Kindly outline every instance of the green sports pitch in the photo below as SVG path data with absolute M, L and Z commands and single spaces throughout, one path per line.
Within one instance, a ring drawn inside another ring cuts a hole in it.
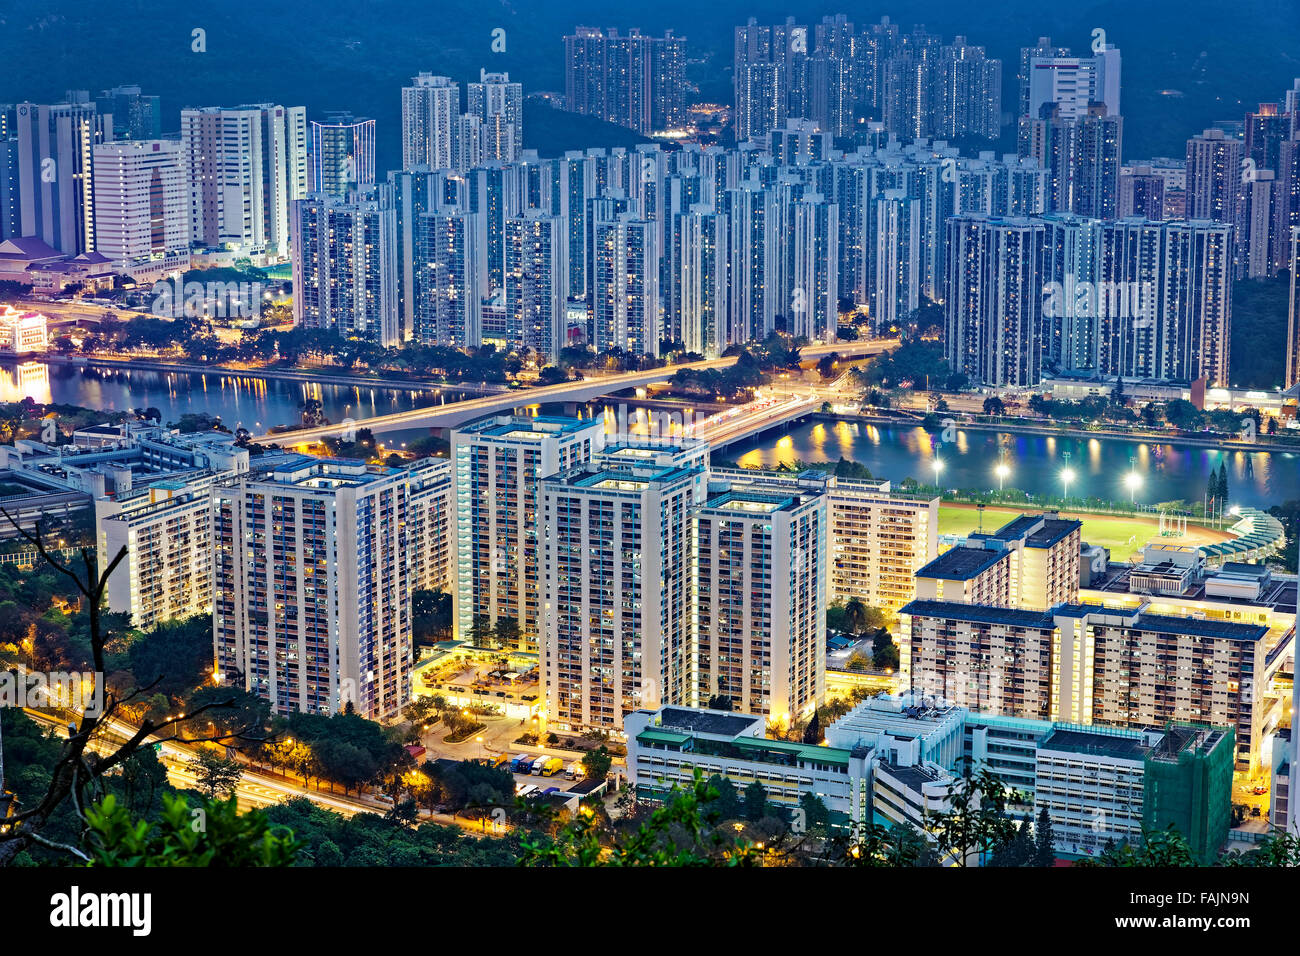
M 1082 537 L 1086 542 L 1110 549 L 1112 560 L 1121 561 L 1140 553 L 1142 546 L 1156 539 L 1169 543 L 1200 545 L 1225 540 L 1229 534 L 1189 524 L 1187 535 L 1160 538 L 1158 518 L 1064 513 L 1064 517 L 1073 517 L 1082 521 Z M 940 505 L 938 533 L 942 535 L 965 535 L 980 529 L 980 513 L 974 505 Z M 1019 515 L 1034 510 L 991 506 L 984 509 L 982 531 L 992 532 Z

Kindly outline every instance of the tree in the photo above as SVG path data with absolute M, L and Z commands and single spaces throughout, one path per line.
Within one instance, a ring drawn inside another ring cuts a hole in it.
M 830 812 L 823 801 L 816 795 L 810 792 L 805 792 L 800 796 L 798 811 L 802 818 L 802 828 L 796 827 L 795 833 L 802 831 L 807 833 L 824 834 L 830 825 Z
M 847 631 L 849 627 L 848 619 L 846 609 L 843 604 L 837 603 L 828 606 L 826 614 L 827 628 L 832 631 L 841 632 Z
M 859 599 L 855 597 L 849 600 L 845 606 L 846 620 L 850 631 L 854 633 L 860 633 L 866 628 L 867 614 L 866 605 Z
M 197 790 L 210 799 L 223 799 L 233 793 L 243 774 L 242 768 L 237 761 L 225 759 L 216 749 L 204 747 L 199 750 L 198 755 L 187 762 L 187 767 L 194 776 Z
M 1052 820 L 1045 806 L 1039 813 L 1034 833 L 1035 843 L 1034 865 L 1038 867 L 1054 867 L 1056 857 L 1054 845 L 1054 836 Z
M 990 858 L 989 865 L 996 867 L 1026 867 L 1034 865 L 1036 853 L 1036 846 L 1033 835 L 1033 827 L 1028 818 L 1024 817 L 1019 821 L 1017 829 L 1011 839 L 995 848 Z
M 756 780 L 744 789 L 743 811 L 746 819 L 751 822 L 756 822 L 766 816 L 768 811 L 767 804 L 767 793 L 764 787 Z
M 1226 462 L 1221 462 L 1218 477 L 1217 488 L 1219 501 L 1226 505 L 1229 497 L 1229 487 L 1228 476 L 1226 468 Z
M 726 711 L 732 711 L 734 703 L 731 697 L 727 695 L 713 695 L 709 698 L 707 709 Z
M 737 789 L 729 778 L 715 774 L 708 779 L 709 786 L 717 795 L 709 801 L 707 805 L 714 822 L 718 822 L 735 819 L 741 815 L 741 801 Z
M 1126 841 L 1118 846 L 1109 843 L 1095 860 L 1080 860 L 1076 865 L 1104 867 L 1193 867 L 1199 865 L 1184 837 L 1172 825 L 1164 830 L 1149 830 L 1144 827 L 1141 844 L 1136 847 Z
M 1165 410 L 1165 417 L 1168 422 L 1175 427 L 1182 430 L 1194 430 L 1200 427 L 1203 418 L 1202 414 L 1190 401 L 1183 399 L 1176 399 L 1167 403 Z
M 723 831 L 709 825 L 707 809 L 719 796 L 696 768 L 693 783 L 687 788 L 674 790 L 667 801 L 652 812 L 646 821 L 630 833 L 610 835 L 604 832 L 596 815 L 580 813 L 552 839 L 537 837 L 522 840 L 519 865 L 529 867 L 735 866 L 761 866 L 773 853 L 744 841 L 731 842 Z
M 821 726 L 818 713 L 814 711 L 813 715 L 805 728 L 802 739 L 803 743 L 815 745 L 820 743 L 825 738 Z
M 494 633 L 494 629 L 490 617 L 483 614 L 474 614 L 472 620 L 469 635 L 472 647 L 487 647 Z
M 604 780 L 607 776 L 612 765 L 612 755 L 606 746 L 602 745 L 594 750 L 588 751 L 581 757 L 585 779 L 598 780 Z
M 983 410 L 986 415 L 997 416 L 1005 415 L 1006 407 L 1002 399 L 996 396 L 990 396 L 983 401 Z
M 935 838 L 936 847 L 943 856 L 951 856 L 956 866 L 967 866 L 971 855 L 978 853 L 981 864 L 993 849 L 1010 841 L 1015 835 L 1015 823 L 1007 814 L 1008 805 L 1019 801 L 1019 794 L 1005 786 L 997 776 L 987 770 L 973 771 L 973 761 L 967 758 L 962 773 L 948 785 L 946 798 L 947 808 L 945 812 L 927 817 L 927 828 Z
M 134 819 L 126 808 L 111 793 L 85 810 L 88 864 L 95 867 L 134 867 L 153 866 L 292 867 L 302 846 L 290 832 L 271 827 L 264 811 L 254 810 L 240 814 L 235 797 L 222 801 L 205 800 L 192 809 L 183 797 L 164 795 L 164 810 L 156 823 Z
M 520 638 L 520 629 L 518 619 L 512 616 L 502 616 L 497 619 L 495 626 L 495 638 L 499 647 L 507 648 L 517 646 Z
M 10 804 L 5 826 L 0 832 L 0 867 L 14 861 L 28 846 L 36 845 L 88 861 L 89 855 L 71 843 L 52 840 L 42 833 L 67 803 L 83 821 L 88 807 L 103 793 L 104 776 L 120 771 L 124 764 L 144 746 L 145 741 L 194 743 L 211 742 L 229 743 L 239 738 L 251 739 L 261 728 L 242 728 L 234 734 L 215 729 L 209 734 L 191 734 L 189 729 L 207 724 L 207 714 L 217 712 L 223 704 L 216 700 L 182 716 L 158 716 L 147 713 L 139 721 L 117 726 L 125 711 L 144 703 L 154 692 L 153 686 L 137 686 L 120 694 L 111 687 L 95 688 L 103 704 L 88 708 L 70 721 L 67 738 L 42 790 L 16 809 Z M 0 510 L 0 514 L 26 543 L 36 550 L 42 563 L 72 586 L 85 614 L 84 642 L 90 670 L 97 674 L 107 673 L 110 632 L 103 610 L 109 579 L 127 554 L 125 546 L 112 557 L 104 555 L 97 560 L 90 548 L 81 548 L 81 569 L 65 563 L 47 548 L 41 526 L 23 527 L 6 511 Z M 4 766 L 0 760 L 0 793 L 4 793 Z M 114 727 L 114 737 L 106 735 L 107 728 Z
M 878 628 L 874 633 L 872 649 L 872 662 L 877 669 L 898 668 L 900 664 L 900 657 L 899 648 L 894 642 L 890 633 L 885 628 Z

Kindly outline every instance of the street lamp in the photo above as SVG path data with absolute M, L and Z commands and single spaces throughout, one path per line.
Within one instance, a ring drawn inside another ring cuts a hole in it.
M 1001 462 L 995 467 L 995 472 L 999 480 L 999 490 L 1003 491 L 1005 479 L 1010 473 L 1010 468 L 1005 462 Z
M 1060 476 L 1063 483 L 1064 491 L 1064 497 L 1068 500 L 1068 491 L 1070 483 L 1076 478 L 1075 473 L 1072 468 L 1066 467 L 1061 471 Z
M 1142 477 L 1135 471 L 1131 471 L 1124 477 L 1125 484 L 1130 491 L 1131 497 L 1131 503 L 1135 504 L 1136 490 L 1142 485 Z

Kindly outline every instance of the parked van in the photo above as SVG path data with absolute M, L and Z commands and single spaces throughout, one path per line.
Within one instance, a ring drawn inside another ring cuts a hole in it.
M 525 786 L 519 791 L 518 796 L 522 798 L 529 798 L 540 793 L 540 789 L 538 786 L 529 784 Z
M 535 775 L 542 775 L 549 758 L 544 755 L 540 755 L 533 761 L 531 772 Z
M 500 767 L 508 762 L 510 758 L 508 754 L 503 753 L 494 756 L 490 762 L 490 766 L 495 769 Z
M 565 779 L 570 780 L 578 779 L 583 776 L 584 771 L 581 760 L 574 760 L 565 768 L 564 775 Z
M 515 760 L 514 772 L 527 775 L 531 772 L 535 757 L 528 754 L 520 754 Z
M 562 771 L 564 767 L 564 763 L 562 759 L 558 757 L 552 757 L 546 760 L 542 772 L 542 776 L 553 776 Z

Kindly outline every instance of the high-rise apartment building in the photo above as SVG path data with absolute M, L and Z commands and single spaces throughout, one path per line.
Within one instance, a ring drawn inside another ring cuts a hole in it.
M 422 165 L 434 170 L 457 168 L 457 143 L 458 122 L 461 114 L 459 85 L 446 76 L 437 76 L 430 73 L 421 73 L 412 79 L 412 85 L 402 88 L 402 168 L 408 170 Z
M 1286 369 L 1285 388 L 1291 388 L 1300 383 L 1300 227 L 1293 227 L 1291 234 L 1289 280 L 1289 310 L 1288 333 L 1286 349 Z
M 1156 222 L 1128 219 L 1103 224 L 1097 279 L 1101 288 L 1117 291 L 1113 301 L 1102 305 L 1099 334 L 1099 370 L 1104 375 L 1191 382 L 1204 376 L 1213 386 L 1228 384 L 1233 265 L 1232 228 L 1226 224 L 1202 221 Z
M 600 29 L 578 26 L 572 35 L 564 36 L 565 64 L 565 106 L 569 111 L 598 118 L 643 133 L 681 128 L 685 121 L 685 39 L 667 31 L 663 37 L 644 36 L 636 29 L 621 37 L 615 28 L 603 33 Z
M 346 199 L 350 191 L 375 185 L 375 121 L 371 119 L 359 119 L 347 113 L 328 114 L 326 122 L 311 121 L 311 175 L 308 188 L 314 193 L 320 193 L 339 199 Z
M 289 258 L 294 201 L 305 198 L 308 192 L 307 120 L 305 108 L 262 104 L 227 108 L 213 107 L 181 111 L 181 145 L 191 196 L 191 240 L 208 248 L 222 248 L 251 257 L 280 261 Z
M 824 695 L 828 537 L 826 503 L 823 494 L 735 487 L 711 493 L 694 514 L 696 620 L 694 641 L 698 662 L 697 700 L 703 704 L 716 697 L 729 698 L 735 710 L 789 722 L 808 712 Z
M 721 355 L 731 342 L 728 332 L 728 319 L 730 290 L 728 265 L 729 219 L 710 206 L 691 205 L 689 212 L 678 216 L 674 239 L 680 248 L 674 259 L 679 270 L 680 306 L 680 335 L 686 349 L 707 356 Z
M 397 292 L 397 234 L 391 187 L 380 185 L 342 201 L 318 193 L 294 204 L 292 257 L 295 323 L 309 328 L 333 330 L 343 338 L 362 338 L 387 349 L 401 344 Z
M 1263 719 L 1262 692 L 1267 626 L 1152 614 L 1142 609 L 1118 609 L 1095 605 L 1062 604 L 1047 610 L 1027 610 L 942 600 L 917 599 L 900 611 L 900 678 L 904 687 L 921 696 L 941 697 L 973 711 L 1016 717 L 1141 728 L 1179 721 L 1230 727 L 1236 731 L 1238 765 L 1244 766 L 1257 759 Z
M 1186 217 L 1193 220 L 1203 219 L 1229 223 L 1233 222 L 1243 174 L 1244 144 L 1239 140 L 1227 137 L 1222 130 L 1211 128 L 1188 140 L 1186 152 Z
M 1043 247 L 1045 232 L 1041 220 L 976 216 L 956 216 L 948 221 L 948 278 L 945 311 L 947 324 L 946 349 L 949 366 L 968 375 L 972 381 L 992 386 L 1025 388 L 1039 384 L 1042 363 Z
M 482 125 L 482 138 L 485 161 L 495 160 L 513 163 L 521 157 L 523 150 L 523 101 L 522 84 L 510 81 L 508 73 L 489 73 L 482 69 L 479 82 L 467 84 L 467 114 L 477 118 Z
M 218 678 L 268 700 L 275 712 L 339 713 L 349 707 L 372 721 L 396 716 L 410 698 L 413 661 L 410 608 L 410 485 L 406 470 L 369 467 L 361 462 L 296 456 L 266 473 L 245 476 L 232 486 L 214 489 L 214 641 Z
M 215 486 L 229 482 L 248 468 L 248 453 L 242 450 L 232 455 L 234 469 L 224 471 L 202 470 L 159 481 L 126 492 L 96 498 L 94 504 L 99 552 L 112 557 L 125 548 L 126 557 L 109 581 L 107 604 L 112 612 L 129 614 L 132 627 L 144 630 L 169 620 L 210 613 L 213 606 L 212 492 Z
M 706 493 L 706 471 L 699 465 L 685 466 L 645 460 L 638 464 L 593 464 L 541 480 L 542 593 L 541 620 L 542 670 L 548 720 L 566 729 L 600 729 L 619 734 L 625 715 L 640 708 L 693 700 L 692 511 Z
M 455 471 L 456 513 L 454 619 L 457 640 L 484 640 L 502 618 L 513 619 L 521 648 L 536 648 L 542 624 L 539 612 L 543 542 L 539 536 L 539 480 L 583 465 L 606 443 L 602 421 L 547 417 L 500 416 L 474 422 L 451 431 L 451 455 Z
M 160 97 L 144 94 L 138 85 L 116 87 L 102 92 L 95 100 L 96 107 L 99 113 L 113 115 L 113 138 L 121 140 L 157 140 L 163 136 Z
M 111 260 L 117 270 L 144 280 L 189 266 L 191 217 L 190 194 L 180 144 L 176 141 L 132 139 L 115 141 L 95 146 L 93 158 L 96 187 L 94 196 L 97 251 Z
M 807 117 L 806 65 L 811 41 L 807 27 L 788 17 L 784 24 L 762 27 L 751 17 L 746 25 L 735 28 L 734 41 L 735 128 L 738 143 L 763 134 L 784 124 L 787 117 Z
M 482 298 L 483 273 L 486 267 L 482 215 L 469 212 L 458 206 L 445 206 L 415 216 L 413 230 L 412 314 L 414 340 L 422 344 L 458 347 L 478 347 L 483 341 Z
M 556 362 L 566 340 L 569 256 L 567 247 L 568 231 L 562 218 L 533 209 L 507 220 L 505 226 L 504 302 L 507 320 L 507 349 L 539 353 L 548 364 Z
M 1041 115 L 1028 120 L 1026 153 L 1049 171 L 1048 209 L 1100 218 L 1115 218 L 1118 209 L 1120 172 L 1122 151 L 1122 116 L 1108 112 L 1099 104 L 1094 104 L 1077 115 L 1066 115 L 1061 106 L 1048 104 Z
M 454 589 L 453 542 L 455 531 L 455 499 L 452 462 L 448 459 L 424 458 L 409 467 L 410 488 L 408 507 L 409 517 L 408 552 L 410 559 L 410 591 L 435 590 L 450 594 Z
M 591 264 L 593 279 L 591 299 L 593 347 L 599 352 L 614 348 L 621 348 L 634 354 L 658 355 L 660 338 L 659 311 L 660 255 L 658 241 L 658 222 L 623 211 L 610 217 L 599 216 L 592 224 Z
M 15 107 L 20 226 L 22 236 L 35 236 L 62 253 L 72 256 L 95 250 L 93 155 L 94 146 L 113 139 L 113 121 L 111 115 L 101 115 L 92 102 L 72 102 L 53 105 L 21 103 Z
M 846 604 L 853 599 L 892 612 L 916 597 L 915 573 L 938 555 L 938 497 L 892 491 L 889 481 L 864 481 L 833 476 L 803 475 L 747 469 L 713 469 L 711 477 L 736 487 L 751 486 L 757 490 L 805 493 L 812 491 L 824 495 L 827 511 L 827 601 L 831 604 Z

